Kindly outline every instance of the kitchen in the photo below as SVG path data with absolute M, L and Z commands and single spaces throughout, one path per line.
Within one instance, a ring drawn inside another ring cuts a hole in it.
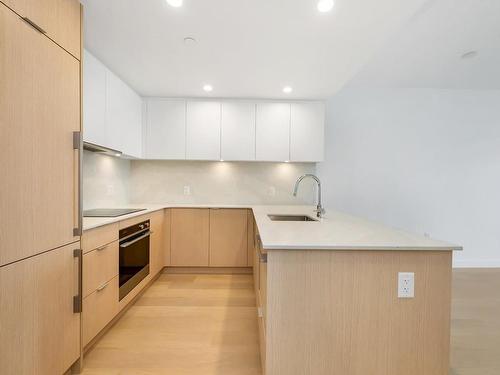
M 0 247 L 0 374 L 346 374 L 468 375 L 497 373 L 500 368 L 498 347 L 499 285 L 495 204 L 481 197 L 495 195 L 496 178 L 499 75 L 496 67 L 499 5 L 489 0 L 476 5 L 466 0 L 409 1 L 316 1 L 266 2 L 170 0 L 139 1 L 55 0 L 32 1 L 0 0 L 1 121 L 0 157 L 2 161 Z M 459 26 L 470 17 L 470 28 Z

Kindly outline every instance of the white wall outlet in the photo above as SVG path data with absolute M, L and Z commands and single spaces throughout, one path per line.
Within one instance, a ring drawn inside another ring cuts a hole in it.
M 190 186 L 186 185 L 187 186 L 184 186 L 183 190 L 183 194 L 186 195 L 191 195 L 191 191 Z
M 414 288 L 415 282 L 414 273 L 412 272 L 399 272 L 398 275 L 398 298 L 414 298 Z

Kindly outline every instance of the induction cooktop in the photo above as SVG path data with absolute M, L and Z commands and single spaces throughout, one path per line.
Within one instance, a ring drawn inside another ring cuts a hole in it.
M 110 209 L 104 208 L 106 209 L 96 209 L 86 210 L 83 212 L 83 216 L 86 217 L 116 217 L 125 215 L 141 211 L 144 211 L 145 209 L 116 208 Z

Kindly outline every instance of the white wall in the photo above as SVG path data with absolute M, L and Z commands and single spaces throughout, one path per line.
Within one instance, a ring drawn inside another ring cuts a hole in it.
M 312 163 L 275 163 L 253 162 L 215 162 L 193 161 L 143 161 L 133 160 L 131 164 L 130 195 L 131 201 L 137 203 L 155 203 L 170 202 L 183 203 L 262 204 L 312 204 L 315 196 L 314 191 L 314 186 L 311 181 L 304 181 L 297 198 L 292 195 L 294 184 L 297 178 L 304 173 L 315 173 L 316 165 Z M 190 195 L 184 195 L 184 186 L 190 186 Z
M 325 188 L 325 204 L 348 212 L 384 222 L 390 225 L 463 245 L 465 251 L 455 254 L 455 266 L 500 266 L 500 91 L 444 90 L 428 89 L 345 89 L 330 100 L 327 109 L 326 161 L 317 166 Z

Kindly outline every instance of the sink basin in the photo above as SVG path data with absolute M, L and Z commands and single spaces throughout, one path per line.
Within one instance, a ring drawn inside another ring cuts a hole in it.
M 305 215 L 290 215 L 292 214 L 286 215 L 273 215 L 271 214 L 267 216 L 273 221 L 301 221 L 305 222 L 310 221 L 317 221 L 317 219 L 315 219 L 309 216 Z

